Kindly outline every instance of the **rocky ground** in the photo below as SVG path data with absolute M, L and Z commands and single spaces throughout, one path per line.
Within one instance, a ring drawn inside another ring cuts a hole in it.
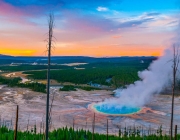
M 90 108 L 90 104 L 99 102 L 104 100 L 104 99 L 112 97 L 112 91 L 101 90 L 95 91 L 85 91 L 81 90 L 69 92 L 57 91 L 59 90 L 55 88 L 51 88 L 50 105 L 52 102 L 51 111 L 51 130 L 61 127 L 65 126 L 77 128 L 82 128 L 92 130 L 92 124 L 94 115 L 94 111 Z M 0 86 L 0 118 L 1 124 L 7 125 L 8 127 L 13 128 L 15 119 L 16 111 L 16 105 L 19 105 L 19 129 L 23 130 L 30 129 L 36 124 L 38 131 L 43 131 L 45 123 L 45 113 L 46 105 L 45 107 L 46 99 L 46 94 L 34 92 L 28 89 L 18 88 L 12 88 L 4 86 Z M 161 125 L 163 126 L 163 133 L 169 133 L 170 120 L 171 100 L 170 95 L 157 95 L 152 98 L 151 102 L 146 105 L 140 113 L 132 115 L 124 116 L 109 116 L 101 114 L 95 113 L 95 132 L 106 133 L 107 120 L 108 118 L 109 133 L 113 133 L 117 134 L 119 128 L 124 128 L 125 126 L 129 129 L 134 127 L 137 127 L 146 133 L 153 132 Z M 175 110 L 174 123 L 180 127 L 180 97 L 175 97 Z

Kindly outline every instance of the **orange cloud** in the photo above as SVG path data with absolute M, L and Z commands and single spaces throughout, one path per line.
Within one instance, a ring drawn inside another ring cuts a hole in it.
M 74 55 L 83 56 L 93 56 L 97 57 L 112 56 L 157 56 L 161 55 L 164 49 L 164 47 L 162 46 L 157 47 L 153 49 L 152 50 L 152 45 L 151 47 L 147 46 L 125 46 L 127 47 L 119 46 L 92 46 L 94 47 L 88 46 L 71 46 L 69 47 L 64 47 L 60 49 L 59 48 L 57 49 L 56 50 L 53 55 L 71 55 L 76 56 Z
M 23 49 L 25 50 L 21 49 L 21 50 L 14 49 L 8 50 L 10 49 L 0 49 L 0 54 L 4 54 L 16 56 L 32 56 L 36 53 L 35 52 L 34 50 L 29 50 Z

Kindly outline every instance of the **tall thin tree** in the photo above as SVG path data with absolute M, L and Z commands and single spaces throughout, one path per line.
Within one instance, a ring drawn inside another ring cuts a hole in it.
M 52 46 L 53 42 L 53 37 L 54 21 L 54 16 L 51 12 L 49 15 L 48 22 L 48 26 L 49 30 L 48 33 L 48 45 L 47 49 L 48 53 L 48 61 L 47 76 L 47 93 L 46 108 L 46 140 L 50 139 L 49 138 L 49 102 L 50 86 L 50 73 L 51 57 L 51 51 L 53 44 Z
M 172 66 L 173 70 L 173 76 L 172 91 L 172 98 L 171 113 L 171 117 L 170 132 L 170 140 L 174 139 L 173 138 L 173 124 L 174 110 L 174 98 L 176 83 L 176 76 L 178 68 L 179 62 L 180 58 L 179 60 L 179 55 L 178 48 L 175 44 L 173 47 L 173 57 L 172 62 L 173 62 Z

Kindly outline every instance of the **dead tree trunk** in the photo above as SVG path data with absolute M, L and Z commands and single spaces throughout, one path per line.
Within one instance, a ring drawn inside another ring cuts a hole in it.
M 179 58 L 178 49 L 177 50 L 175 44 L 173 47 L 173 61 L 172 59 L 173 63 L 173 66 L 172 64 L 173 70 L 173 77 L 172 92 L 172 98 L 171 113 L 171 117 L 170 132 L 170 140 L 174 139 L 173 138 L 173 125 L 174 111 L 174 96 L 175 92 L 176 80 L 176 75 L 178 67 L 179 62 Z
M 92 126 L 92 140 L 94 140 L 94 135 L 95 123 L 95 112 L 94 114 Z
M 108 118 L 107 121 L 107 135 L 106 139 L 108 140 Z
M 174 140 L 177 140 L 177 125 L 175 125 L 175 129 Z
M 17 140 L 17 134 L 18 124 L 18 120 L 19 110 L 19 106 L 17 104 L 16 117 L 15 127 L 14 134 L 14 140 Z
M 51 56 L 52 42 L 53 34 L 54 22 L 54 18 L 53 14 L 51 14 L 49 15 L 48 24 L 49 28 L 48 37 L 48 61 L 47 76 L 47 93 L 46 108 L 46 140 L 50 139 L 48 138 L 49 136 L 48 137 L 49 131 L 49 102 L 50 86 L 50 72 Z
M 73 117 L 73 130 L 74 132 L 75 121 Z

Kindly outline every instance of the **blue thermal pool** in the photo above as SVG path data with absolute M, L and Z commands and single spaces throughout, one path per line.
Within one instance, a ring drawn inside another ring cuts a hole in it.
M 121 106 L 122 107 L 114 106 L 110 106 L 106 104 L 94 104 L 93 107 L 95 110 L 96 111 L 100 113 L 106 114 L 117 115 L 124 115 L 133 114 L 138 112 L 142 109 L 141 108 L 135 107 Z

